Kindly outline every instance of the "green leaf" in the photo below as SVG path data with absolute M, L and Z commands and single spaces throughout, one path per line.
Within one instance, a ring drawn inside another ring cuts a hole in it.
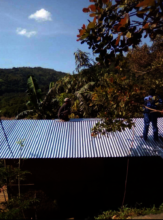
M 28 81 L 27 79 L 27 83 L 28 89 L 36 95 L 36 91 L 34 81 L 32 76 L 29 76 Z
M 40 100 L 42 95 L 41 94 L 41 89 L 39 89 L 38 85 L 34 77 L 31 75 L 32 76 L 28 76 L 27 83 L 27 88 L 28 86 L 27 93 L 29 95 L 31 104 L 32 104 L 36 107 L 38 107 L 39 101 Z
M 87 27 L 87 29 L 91 29 L 95 27 L 95 23 L 94 22 L 90 22 Z
M 54 87 L 54 82 L 50 82 L 49 86 L 49 90 Z
M 83 40 L 89 36 L 89 32 L 88 34 L 87 32 L 81 36 L 80 39 L 81 40 Z
M 127 38 L 131 38 L 131 33 L 128 31 L 126 35 Z
M 26 104 L 27 106 L 32 104 L 31 103 L 29 100 Z

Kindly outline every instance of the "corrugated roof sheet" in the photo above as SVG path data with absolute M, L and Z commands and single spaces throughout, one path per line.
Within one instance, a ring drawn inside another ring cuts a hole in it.
M 148 139 L 146 142 L 140 137 L 143 131 L 144 122 L 143 118 L 136 118 L 136 127 L 133 129 L 126 129 L 122 132 L 116 132 L 108 136 L 99 135 L 95 138 L 91 136 L 91 129 L 99 119 L 72 119 L 68 122 L 62 122 L 59 120 L 2 120 L 3 127 L 7 135 L 7 141 L 1 126 L 0 127 L 0 133 L 1 151 L 0 158 L 6 159 L 15 158 L 35 158 L 87 158 L 110 157 L 119 157 L 152 156 L 163 156 L 163 151 L 162 149 L 163 143 L 162 141 L 156 142 L 153 139 L 153 134 L 152 127 L 150 124 Z M 158 121 L 159 135 L 163 137 L 163 118 L 159 118 Z M 23 147 L 21 148 L 17 141 L 22 141 Z

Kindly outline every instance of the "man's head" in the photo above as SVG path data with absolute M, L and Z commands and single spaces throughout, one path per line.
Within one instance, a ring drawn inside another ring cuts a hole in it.
M 67 105 L 71 105 L 71 100 L 69 98 L 65 98 L 64 101 L 66 104 Z
M 154 96 L 155 94 L 155 89 L 151 88 L 149 91 L 149 95 Z

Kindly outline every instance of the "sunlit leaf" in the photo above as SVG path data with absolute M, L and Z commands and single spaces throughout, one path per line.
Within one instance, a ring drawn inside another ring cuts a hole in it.
M 87 27 L 87 29 L 91 29 L 95 27 L 95 23 L 94 22 L 90 22 Z
M 119 45 L 120 38 L 122 34 L 121 32 L 118 36 L 118 37 L 115 44 L 116 46 Z
M 94 17 L 93 22 L 96 23 L 96 17 Z
M 158 24 L 154 24 L 150 25 L 151 28 L 155 28 L 157 25 Z
M 86 29 L 79 29 L 79 35 L 77 35 L 77 37 L 81 38 L 76 41 L 78 41 L 82 39 L 85 39 L 88 35 L 90 33 L 86 33 Z
M 124 27 L 127 23 L 128 25 L 129 19 L 129 15 L 130 14 L 126 13 L 124 18 L 122 18 L 120 22 L 116 25 L 114 27 L 115 31 L 119 32 L 121 27 Z
M 128 31 L 126 35 L 127 38 L 131 38 L 131 33 Z
M 79 32 L 80 32 L 79 35 L 81 36 L 87 31 L 84 29 L 80 29 Z
M 103 9 L 99 7 L 96 8 L 100 14 L 101 13 L 103 12 Z
M 90 11 L 89 8 L 83 8 L 83 12 L 86 13 Z
M 86 29 L 85 23 L 84 25 L 83 23 L 82 29 Z
M 88 16 L 93 17 L 97 16 L 96 15 L 95 13 L 92 13 Z
M 142 7 L 155 6 L 155 0 L 145 0 L 136 5 L 136 7 Z
M 85 32 L 80 38 L 80 40 L 82 40 L 88 37 L 89 35 L 90 34 Z
M 149 27 L 149 23 L 146 23 L 143 27 L 143 29 L 148 29 Z
M 101 1 L 105 4 L 107 4 L 111 1 L 109 0 L 103 0 Z
M 91 5 L 87 7 L 93 12 L 96 12 L 96 6 L 95 5 Z

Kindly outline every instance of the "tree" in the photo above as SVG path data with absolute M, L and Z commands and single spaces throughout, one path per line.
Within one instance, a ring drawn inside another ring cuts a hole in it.
M 78 74 L 68 75 L 63 78 L 55 83 L 51 82 L 49 86 L 49 90 L 40 104 L 41 112 L 43 118 L 45 118 L 48 112 L 48 118 L 56 118 L 59 108 L 63 103 L 64 98 L 67 97 L 71 98 L 72 102 L 72 111 L 76 113 L 69 116 L 72 117 L 96 117 L 100 106 L 94 105 L 90 105 L 93 88 L 95 86 L 101 85 L 102 70 L 100 66 L 91 59 L 88 54 L 79 50 L 75 53 L 74 53 L 76 61 L 76 66 L 78 70 L 83 67 L 86 69 L 79 70 Z
M 34 76 L 31 75 L 27 77 L 27 88 L 28 88 L 26 92 L 27 92 L 28 95 L 30 100 L 25 104 L 31 108 L 33 109 L 31 110 L 27 110 L 20 113 L 16 116 L 16 119 L 20 119 L 25 117 L 24 116 L 26 117 L 28 114 L 35 113 L 39 114 L 40 110 L 40 106 L 39 108 L 41 101 L 42 96 L 41 92 L 41 88 L 40 90 L 36 80 Z
M 78 49 L 77 52 L 74 53 L 75 57 L 76 67 L 76 71 L 79 72 L 79 69 L 83 67 L 89 68 L 93 66 L 94 64 L 95 66 L 95 63 L 93 59 L 89 58 L 89 53 L 84 52 Z
M 150 72 L 143 72 L 149 60 L 144 61 L 142 64 L 142 69 L 141 74 L 132 69 L 129 65 L 125 66 L 118 58 L 116 61 L 116 54 L 122 54 L 125 52 L 129 51 L 130 47 L 136 48 L 138 50 L 136 47 L 141 41 L 143 34 L 150 37 L 152 41 L 159 35 L 163 35 L 163 20 L 162 16 L 163 12 L 163 3 L 159 0 L 145 0 L 141 1 L 135 0 L 136 1 L 116 0 L 115 5 L 109 0 L 89 0 L 94 3 L 83 9 L 83 13 L 90 13 L 90 17 L 93 17 L 93 21 L 89 21 L 88 26 L 84 25 L 79 30 L 78 41 L 89 44 L 89 49 L 92 49 L 98 56 L 96 59 L 99 63 L 101 67 L 106 66 L 110 66 L 114 63 L 116 64 L 114 69 L 120 72 L 117 74 L 108 72 L 104 76 L 103 81 L 106 86 L 100 87 L 96 87 L 93 94 L 92 103 L 101 104 L 104 106 L 99 116 L 103 118 L 103 123 L 98 123 L 93 130 L 95 135 L 99 132 L 103 133 L 118 130 L 120 131 L 127 127 L 131 128 L 133 124 L 132 119 L 136 114 L 142 110 L 143 98 L 151 85 L 148 79 L 150 76 L 153 80 L 153 71 L 151 71 L 152 66 L 150 65 Z M 159 84 L 160 86 L 161 71 L 153 81 L 153 87 Z M 157 63 L 155 63 L 154 68 L 158 67 Z M 138 18 L 133 20 L 133 16 Z M 147 52 L 147 47 L 143 49 Z M 127 57 L 125 62 L 127 63 L 128 57 Z M 124 118 L 122 120 L 117 118 Z
M 91 100 L 91 92 L 94 84 L 98 82 L 98 76 L 97 69 L 95 72 L 95 67 L 93 66 L 88 69 L 85 69 L 79 72 L 79 74 L 70 75 L 65 77 L 54 84 L 45 97 L 42 103 L 42 108 L 47 109 L 47 106 L 54 101 L 55 101 L 56 105 L 55 104 L 54 109 L 59 109 L 57 108 L 63 104 L 63 102 L 64 98 L 68 97 L 71 99 L 72 103 L 72 111 L 76 113 L 74 115 L 74 113 L 69 117 L 76 117 L 76 115 L 82 117 L 82 116 L 86 117 L 90 117 L 92 113 L 92 107 L 91 109 L 90 107 L 88 112 L 89 103 Z M 91 76 L 93 75 L 89 73 L 93 71 L 95 76 Z

